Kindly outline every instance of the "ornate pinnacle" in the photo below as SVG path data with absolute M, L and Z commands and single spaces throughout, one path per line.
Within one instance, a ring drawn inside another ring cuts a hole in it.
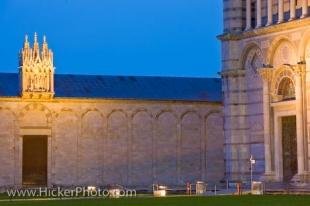
M 35 31 L 34 36 L 34 42 L 37 43 L 37 33 Z
M 46 43 L 46 36 L 44 34 L 43 39 L 43 43 Z
M 24 48 L 25 48 L 29 47 L 28 36 L 29 35 L 25 35 Z

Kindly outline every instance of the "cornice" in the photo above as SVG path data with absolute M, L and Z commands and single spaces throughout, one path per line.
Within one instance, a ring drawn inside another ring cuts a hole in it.
M 254 37 L 284 31 L 290 30 L 302 27 L 309 26 L 310 24 L 310 18 L 308 17 L 309 18 L 298 19 L 291 21 L 285 22 L 278 24 L 273 24 L 269 26 L 265 26 L 258 28 L 256 28 L 251 30 L 238 33 L 225 33 L 216 37 L 222 41 L 236 41 Z
M 222 78 L 229 77 L 234 77 L 245 76 L 245 70 L 243 69 L 234 69 L 230 70 L 226 70 L 219 73 L 220 74 Z
M 121 104 L 119 103 L 132 104 L 139 104 L 143 103 L 148 104 L 182 104 L 187 105 L 191 104 L 212 105 L 222 105 L 222 102 L 206 101 L 196 101 L 174 100 L 150 100 L 128 99 L 115 99 L 93 98 L 63 98 L 55 97 L 51 99 L 24 99 L 20 97 L 0 97 L 0 102 L 31 102 L 52 103 L 92 103 L 96 104 L 101 103 L 110 103 L 108 104 L 114 103 Z

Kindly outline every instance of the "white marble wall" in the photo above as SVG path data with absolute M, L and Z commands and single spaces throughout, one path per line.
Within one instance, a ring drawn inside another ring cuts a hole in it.
M 0 100 L 0 187 L 22 186 L 22 136 L 26 134 L 31 135 L 39 134 L 48 136 L 48 185 L 72 186 L 81 185 L 97 185 L 118 184 L 150 189 L 153 183 L 157 183 L 169 185 L 183 185 L 187 182 L 194 182 L 200 180 L 218 182 L 224 178 L 224 152 L 223 148 L 224 140 L 223 132 L 222 105 L 212 103 L 178 102 L 132 101 L 53 100 L 45 102 L 29 102 L 14 98 L 8 101 Z
M 264 173 L 265 168 L 264 141 L 263 107 L 262 82 L 258 76 L 256 70 L 264 66 L 271 66 L 275 69 L 280 69 L 284 64 L 296 65 L 300 62 L 306 63 L 306 73 L 303 82 L 303 114 L 308 114 L 303 117 L 303 134 L 304 144 L 309 144 L 309 134 L 308 130 L 309 126 L 309 100 L 308 96 L 310 77 L 309 73 L 310 69 L 309 52 L 310 27 L 308 26 L 309 18 L 302 19 L 304 20 L 292 21 L 278 25 L 272 26 L 268 29 L 263 27 L 255 32 L 241 33 L 231 37 L 223 35 L 220 39 L 222 40 L 222 68 L 224 99 L 225 131 L 226 153 L 226 166 L 227 178 L 233 180 L 249 180 L 249 158 L 252 153 L 257 162 L 255 169 L 255 178 L 260 179 Z M 272 170 L 275 166 L 274 151 L 274 136 L 271 137 L 271 152 Z M 304 161 L 308 163 L 305 166 L 306 173 L 309 173 L 309 146 L 304 147 L 308 149 L 303 153 L 307 157 Z M 273 136 L 273 112 L 271 113 L 271 131 Z M 278 79 L 274 76 L 272 82 Z M 298 1 L 298 7 L 300 7 L 300 1 Z M 284 7 L 287 8 L 287 2 Z

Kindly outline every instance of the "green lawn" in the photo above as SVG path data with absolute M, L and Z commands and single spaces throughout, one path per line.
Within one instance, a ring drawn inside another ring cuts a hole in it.
M 96 205 L 105 206 L 201 206 L 209 206 L 207 205 L 216 206 L 272 206 L 298 206 L 300 205 L 305 206 L 310 205 L 310 196 L 240 196 L 242 197 L 234 196 L 218 196 L 216 197 L 178 197 L 156 198 L 141 198 L 121 199 L 117 199 L 75 200 L 64 200 L 42 201 L 24 201 L 4 202 L 0 202 L 0 206 L 15 206 L 19 205 L 24 206 L 88 206 L 98 206 Z

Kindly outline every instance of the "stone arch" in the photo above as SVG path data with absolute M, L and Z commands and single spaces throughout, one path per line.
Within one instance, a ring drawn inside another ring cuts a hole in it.
M 309 55 L 310 58 L 310 30 L 308 30 L 303 33 L 305 34 L 303 34 L 298 46 L 298 56 L 301 61 L 305 61 L 308 55 Z
M 221 181 L 224 177 L 225 170 L 224 155 L 224 147 L 225 141 L 223 127 L 223 116 L 222 112 L 216 111 L 210 111 L 205 117 L 205 122 L 206 150 L 206 172 L 205 176 L 207 181 L 212 182 L 217 182 Z
M 170 111 L 166 110 L 159 113 L 156 120 L 157 126 L 156 136 L 155 140 L 156 144 L 156 182 L 160 184 L 171 185 L 177 185 L 177 148 L 178 144 L 177 135 L 177 128 L 178 120 L 175 115 L 175 114 Z
M 306 63 L 306 71 L 310 71 L 310 40 L 310 30 L 307 30 L 303 35 L 301 40 L 299 44 L 299 51 L 298 56 L 302 62 Z
M 268 65 L 271 65 L 276 68 L 277 67 L 287 64 L 289 64 L 293 65 L 297 64 L 297 49 L 296 47 L 291 41 L 288 37 L 284 36 L 280 36 L 276 37 L 272 42 L 268 51 L 267 56 L 267 60 L 266 60 Z
M 142 108 L 138 108 L 140 109 L 136 109 L 131 115 L 132 120 L 136 115 L 137 113 L 144 112 L 151 118 L 154 118 L 152 113 L 147 110 L 148 109 Z
M 271 83 L 271 89 L 270 87 L 271 94 L 275 101 L 283 100 L 282 99 L 282 97 L 279 97 L 278 90 L 279 92 L 279 86 L 281 82 L 284 78 L 289 78 L 292 82 L 295 88 L 294 73 L 293 68 L 289 66 L 282 66 L 282 67 L 278 69 L 274 72 L 273 77 Z
M 282 78 L 278 85 L 277 92 L 277 94 L 282 96 L 284 100 L 289 99 L 295 98 L 295 87 L 293 82 L 292 79 L 288 78 L 289 77 L 286 77 Z
M 0 108 L 0 162 L 0 181 L 1 185 L 8 186 L 14 186 L 14 164 L 15 166 L 14 152 L 15 122 L 16 118 L 15 114 L 8 108 Z
M 243 69 L 247 68 L 245 67 L 247 59 L 251 52 L 251 51 L 255 50 L 253 51 L 259 50 L 260 53 L 262 57 L 262 62 L 263 60 L 262 64 L 263 62 L 264 64 L 264 57 L 262 51 L 259 46 L 256 42 L 252 42 L 248 43 L 242 51 L 241 56 L 239 63 L 239 67 Z
M 153 119 L 146 109 L 140 109 L 135 111 L 132 117 L 131 123 L 132 123 L 131 159 L 132 160 L 131 175 L 132 186 L 141 186 L 148 187 L 152 185 L 153 181 L 153 138 Z
M 63 110 L 57 114 L 54 124 L 53 131 L 54 136 L 53 141 L 53 156 L 55 167 L 54 165 L 55 171 L 55 178 L 54 180 L 56 185 L 72 186 L 79 182 L 78 175 L 78 148 L 79 124 L 79 119 L 78 115 L 71 110 Z
M 201 162 L 201 145 L 202 141 L 201 134 L 202 129 L 201 118 L 199 114 L 195 111 L 186 111 L 181 117 L 181 129 L 180 162 L 180 166 L 181 180 L 183 184 L 190 182 L 195 182 L 201 179 L 201 173 L 202 169 Z
M 258 70 L 263 67 L 264 63 L 264 59 L 263 54 L 261 50 L 257 44 L 253 43 L 251 43 L 246 47 L 243 58 L 242 66 L 245 70 L 246 80 L 246 86 L 247 90 L 259 89 L 262 88 L 262 82 L 260 77 L 258 73 Z M 247 96 L 252 97 L 248 95 L 253 95 L 250 91 Z M 254 95 L 258 96 L 257 94 Z
M 127 119 L 128 116 L 126 112 L 127 111 L 125 111 L 121 109 L 114 109 L 109 113 L 107 114 L 107 118 L 108 120 L 111 116 L 112 115 L 116 113 L 122 113 Z
M 82 112 L 81 116 L 82 118 L 90 112 L 97 112 L 101 117 L 102 119 L 104 117 L 102 113 L 101 113 L 99 109 L 95 108 L 88 108 Z
M 166 113 L 170 113 L 171 114 L 179 121 L 179 117 L 173 110 L 169 109 L 163 109 L 165 110 L 161 110 L 159 113 L 155 114 L 157 115 L 155 116 L 157 121 L 158 121 L 158 119 L 162 114 Z
M 107 117 L 107 134 L 105 139 L 104 137 L 104 175 L 103 179 L 105 184 L 116 184 L 127 185 L 128 181 L 128 161 L 129 157 L 128 146 L 129 133 L 128 128 L 128 117 L 125 111 L 117 109 L 110 112 Z
M 18 116 L 20 124 L 23 126 L 48 126 L 50 127 L 52 123 L 52 113 L 45 105 L 38 103 L 31 103 L 27 105 L 26 105 L 20 112 Z
M 104 126 L 102 114 L 96 109 L 90 109 L 83 113 L 82 116 L 81 133 L 81 137 L 78 142 L 79 162 L 79 168 L 80 184 L 85 186 L 90 185 L 100 185 L 101 176 L 100 178 L 101 168 L 100 153 L 102 145 L 103 128 Z

